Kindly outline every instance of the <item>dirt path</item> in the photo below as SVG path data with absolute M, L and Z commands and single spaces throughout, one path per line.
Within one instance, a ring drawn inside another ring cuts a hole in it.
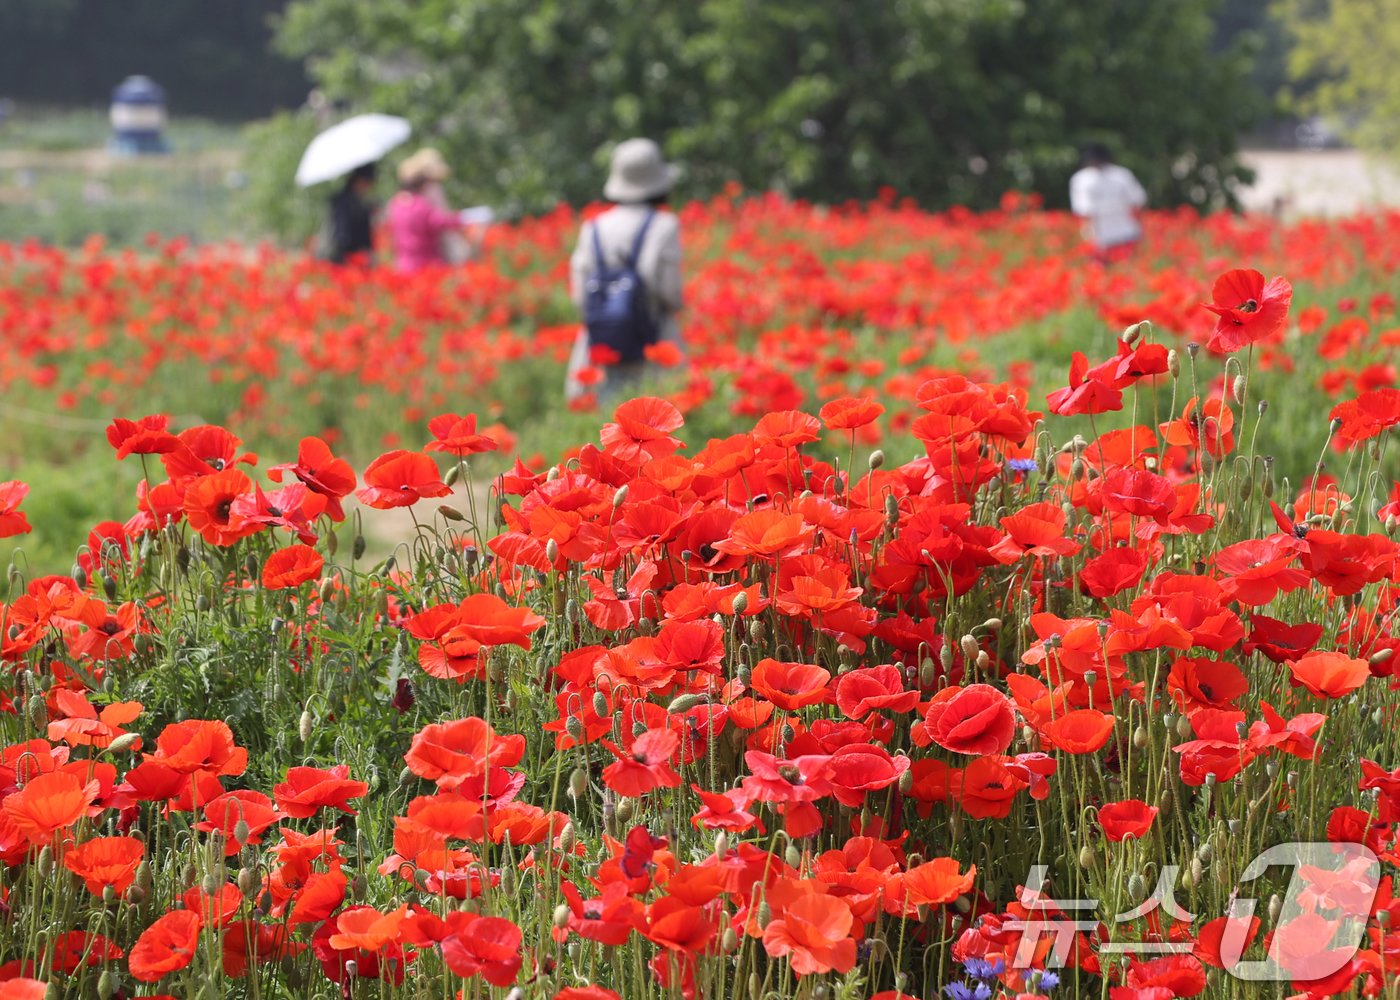
M 1256 182 L 1239 192 L 1246 211 L 1272 212 L 1281 198 L 1283 215 L 1289 218 L 1309 215 L 1332 216 L 1350 214 L 1378 205 L 1391 206 L 1400 205 L 1400 171 L 1396 165 L 1354 150 L 1326 150 L 1322 151 L 1247 151 L 1241 155 L 1242 162 L 1256 172 Z

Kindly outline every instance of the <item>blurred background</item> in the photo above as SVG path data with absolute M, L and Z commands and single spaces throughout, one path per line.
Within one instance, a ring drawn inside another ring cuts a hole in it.
M 594 199 L 612 142 L 629 135 L 653 135 L 685 170 L 681 197 L 704 197 L 732 183 L 827 202 L 872 198 L 886 186 L 931 208 L 993 206 L 1009 190 L 1032 191 L 1059 207 L 1082 143 L 1102 140 L 1142 179 L 1155 206 L 1334 214 L 1400 201 L 1400 182 L 1388 159 L 1400 145 L 1398 0 L 808 0 L 123 0 L 0 0 L 0 241 L 33 238 L 70 246 L 95 233 L 116 244 L 135 243 L 151 232 L 201 241 L 270 239 L 298 246 L 317 229 L 325 190 L 297 191 L 290 178 L 310 136 L 352 112 L 380 111 L 410 118 L 417 142 L 436 144 L 454 166 L 452 199 L 518 214 Z

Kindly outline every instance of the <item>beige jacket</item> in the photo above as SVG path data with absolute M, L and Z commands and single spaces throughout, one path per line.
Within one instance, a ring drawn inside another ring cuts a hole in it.
M 681 250 L 678 219 L 672 212 L 656 211 L 639 256 L 637 269 L 646 287 L 652 311 L 659 324 L 661 340 L 678 340 L 678 326 L 674 317 L 682 305 Z M 584 304 L 586 284 L 596 269 L 592 230 L 596 227 L 608 267 L 620 266 L 630 253 L 638 231 L 651 207 L 644 205 L 617 205 L 582 227 L 579 240 L 571 258 L 571 296 L 580 312 Z

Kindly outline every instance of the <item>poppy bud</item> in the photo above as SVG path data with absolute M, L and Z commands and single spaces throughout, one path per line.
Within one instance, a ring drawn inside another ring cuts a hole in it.
M 1135 901 L 1140 901 L 1145 897 L 1147 889 L 1145 881 L 1141 875 L 1137 873 L 1133 873 L 1129 878 L 1127 884 L 1127 890 L 1130 900 Z
M 748 605 L 748 596 L 746 591 L 740 590 L 735 595 L 732 602 L 733 613 L 736 616 L 742 615 L 747 609 Z
M 877 470 L 883 466 L 885 458 L 884 450 L 876 449 L 871 452 L 868 458 L 868 468 L 872 471 Z
M 251 829 L 248 823 L 244 819 L 240 819 L 235 825 L 233 833 L 234 840 L 241 844 L 246 843 L 251 833 Z
M 109 967 L 104 969 L 98 980 L 97 991 L 99 1000 L 110 1000 L 118 991 L 120 987 L 120 980 L 116 973 Z
M 1075 458 L 1071 465 L 1070 474 L 1070 478 L 1075 481 L 1083 479 L 1086 472 L 1087 466 L 1081 458 Z
M 566 601 L 564 609 L 564 615 L 566 622 L 573 624 L 577 624 L 579 620 L 579 606 L 575 599 L 571 598 Z
M 1095 851 L 1087 844 L 1080 850 L 1078 857 L 1079 865 L 1083 868 L 1088 869 L 1094 866 L 1096 859 Z
M 1377 923 L 1382 929 L 1387 929 L 1392 921 L 1389 909 L 1378 909 L 1374 916 Z
M 237 872 L 237 883 L 241 892 L 243 893 L 245 897 L 251 898 L 258 887 L 258 881 L 256 873 L 252 868 L 244 867 Z
M 1372 654 L 1369 658 L 1369 665 L 1378 667 L 1387 662 L 1394 656 L 1394 648 L 1384 648 Z
M 117 593 L 117 580 L 105 571 L 101 573 L 102 586 L 105 596 L 110 600 L 116 599 Z
M 309 741 L 313 733 L 313 717 L 309 709 L 305 709 L 300 715 L 298 732 L 301 740 L 304 743 Z
M 975 659 L 978 670 L 983 673 L 987 673 L 991 667 L 991 662 L 989 654 L 984 650 L 979 649 Z
M 578 742 L 583 740 L 585 733 L 585 726 L 583 722 L 579 717 L 571 715 L 566 718 L 565 723 L 565 730 L 569 737 Z
M 613 497 L 612 505 L 614 509 L 620 508 L 626 501 L 628 493 L 628 485 L 625 484 L 618 488 Z
M 145 892 L 149 892 L 152 887 L 152 877 L 149 862 L 143 860 L 138 866 L 135 875 L 135 886 Z
M 906 769 L 899 777 L 897 783 L 900 793 L 907 795 L 912 790 L 914 778 L 912 769 Z
M 327 555 L 334 556 L 338 550 L 338 542 L 339 544 L 338 534 L 333 530 L 326 533 L 325 540 Z
M 354 959 L 346 960 L 344 967 L 347 980 L 353 980 L 358 974 L 358 964 Z
M 463 466 L 459 463 L 449 467 L 443 478 L 444 485 L 453 486 L 459 481 Z
M 726 927 L 721 937 L 721 949 L 724 954 L 730 954 L 738 948 L 739 942 L 737 933 L 733 927 Z
M 940 647 L 939 654 L 940 664 L 945 671 L 951 670 L 955 662 L 953 650 L 950 644 L 945 640 Z
M 571 914 L 570 907 L 566 904 L 561 903 L 553 910 L 552 923 L 555 929 L 564 930 L 568 925 Z
M 1242 828 L 1242 822 L 1238 819 L 1232 818 L 1227 821 L 1227 826 L 1229 830 L 1230 834 L 1234 835 L 1239 833 Z
M 1232 383 L 1232 395 L 1237 405 L 1243 405 L 1247 395 L 1248 383 L 1248 378 L 1244 373 L 1236 376 Z
M 770 904 L 764 899 L 759 905 L 757 909 L 757 924 L 760 929 L 766 929 L 772 920 L 772 910 Z
M 707 695 L 692 692 L 680 695 L 673 699 L 667 706 L 668 713 L 677 714 L 683 713 L 707 701 Z
M 937 676 L 937 668 L 932 658 L 926 657 L 921 662 L 918 675 L 920 686 L 924 688 L 931 688 L 935 683 Z
M 1170 789 L 1165 789 L 1159 796 L 1157 806 L 1160 814 L 1164 819 L 1170 814 L 1173 802 L 1173 796 Z
M 208 612 L 212 605 L 208 594 L 200 593 L 197 598 L 195 604 L 197 611 L 202 612 Z
M 617 804 L 615 808 L 614 813 L 616 820 L 619 824 L 625 825 L 629 823 L 634 815 L 635 809 L 633 800 L 628 798 L 623 798 Z
M 795 869 L 800 868 L 802 860 L 802 852 L 793 844 L 788 844 L 785 853 L 785 862 L 791 867 Z
M 552 565 L 556 563 L 559 559 L 560 554 L 557 541 L 553 538 L 549 538 L 545 546 L 547 561 Z
M 51 846 L 45 846 L 40 852 L 37 863 L 37 869 L 39 874 L 42 879 L 47 879 L 53 870 L 53 852 Z
M 42 730 L 46 727 L 49 720 L 47 707 L 43 698 L 32 696 L 27 700 L 26 709 L 27 717 L 30 723 L 35 729 Z
M 964 634 L 960 640 L 960 644 L 963 654 L 966 659 L 975 659 L 980 649 L 980 648 L 975 638 L 969 634 Z
M 728 852 L 728 834 L 721 829 L 716 835 L 714 843 L 714 848 L 713 852 L 716 860 L 723 861 Z
M 1276 893 L 1270 897 L 1268 908 L 1270 924 L 1276 924 L 1278 920 L 1282 907 L 1282 898 Z
M 1196 854 L 1196 857 L 1202 865 L 1209 865 L 1213 860 L 1213 848 L 1209 842 L 1206 842 L 1201 845 Z
M 576 767 L 570 774 L 568 790 L 571 797 L 576 800 L 584 794 L 588 787 L 588 776 L 587 771 L 580 767 Z
M 611 715 L 611 708 L 608 703 L 607 699 L 601 691 L 595 691 L 592 700 L 593 708 L 596 715 L 605 718 Z
M 1176 732 L 1179 738 L 1183 740 L 1191 739 L 1192 729 L 1190 721 L 1186 716 L 1180 716 L 1176 722 Z
M 1140 750 L 1147 747 L 1149 740 L 1149 734 L 1145 726 L 1139 725 L 1134 731 L 1132 737 L 1132 741 L 1135 748 Z
M 1180 377 L 1181 367 L 1178 352 L 1173 348 L 1168 351 L 1167 363 L 1169 372 L 1174 379 Z

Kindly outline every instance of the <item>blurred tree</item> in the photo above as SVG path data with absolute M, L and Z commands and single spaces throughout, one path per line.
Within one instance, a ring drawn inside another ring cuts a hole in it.
M 1400 153 L 1400 82 L 1394 69 L 1400 56 L 1400 0 L 1276 0 L 1280 17 L 1296 40 L 1288 63 L 1294 80 L 1310 90 L 1294 100 L 1300 110 L 1338 117 L 1358 145 L 1393 153 Z
M 279 27 L 279 45 L 290 55 L 307 58 L 309 71 L 334 97 L 412 118 L 420 141 L 438 143 L 457 168 L 459 194 L 533 209 L 598 197 L 610 144 L 636 133 L 656 136 L 686 170 L 686 194 L 705 195 L 729 181 L 825 201 L 872 197 L 885 185 L 928 205 L 992 205 L 1007 189 L 1037 190 L 1062 205 L 1081 142 L 1106 139 L 1142 179 L 1156 203 L 1213 207 L 1230 202 L 1236 136 L 1259 103 L 1247 83 L 1250 61 L 1239 53 L 1211 54 L 1217 0 L 907 0 L 698 0 L 688 3 L 645 0 L 292 0 Z
M 113 88 L 129 75 L 139 73 L 153 77 L 168 90 L 172 113 L 231 119 L 246 119 L 265 115 L 280 107 L 296 106 L 304 99 L 308 85 L 300 66 L 271 52 L 269 17 L 283 6 L 286 0 L 201 0 L 197 3 L 145 0 L 0 0 L 0 95 L 34 103 L 105 108 Z

